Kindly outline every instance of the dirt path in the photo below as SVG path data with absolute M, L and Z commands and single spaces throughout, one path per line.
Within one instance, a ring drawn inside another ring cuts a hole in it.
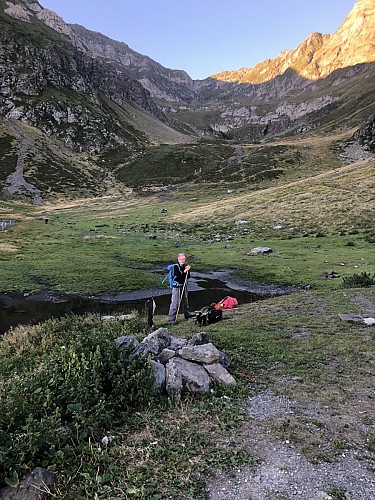
M 28 138 L 21 127 L 15 121 L 7 120 L 6 125 L 18 136 L 19 144 L 18 156 L 16 170 L 7 177 L 5 191 L 11 195 L 27 193 L 32 195 L 34 204 L 37 205 L 42 205 L 43 203 L 40 190 L 25 180 L 24 175 L 24 164 L 27 152 L 27 146 Z
M 317 405 L 306 405 L 301 402 L 278 396 L 267 390 L 249 399 L 246 406 L 249 420 L 243 429 L 241 436 L 249 451 L 261 461 L 255 472 L 247 467 L 237 469 L 228 474 L 217 473 L 207 484 L 208 498 L 212 500 L 283 500 L 296 498 L 302 500 L 327 500 L 332 499 L 373 500 L 375 493 L 375 476 L 373 467 L 375 463 L 375 454 L 363 451 L 344 450 L 332 463 L 325 462 L 313 463 L 306 459 L 299 449 L 287 441 L 280 440 L 269 430 L 274 422 L 281 418 L 293 416 L 307 416 L 311 419 L 330 416 L 330 409 Z

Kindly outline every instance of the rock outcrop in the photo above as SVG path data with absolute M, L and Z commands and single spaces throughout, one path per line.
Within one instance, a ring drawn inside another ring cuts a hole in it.
M 29 473 L 24 476 L 16 487 L 6 487 L 0 490 L 0 498 L 3 500 L 41 500 L 51 498 L 50 487 L 55 483 L 55 475 L 42 467 L 36 467 Z
M 364 146 L 369 150 L 375 153 L 375 114 L 372 114 L 366 121 L 359 129 L 354 135 L 353 139 L 361 145 Z

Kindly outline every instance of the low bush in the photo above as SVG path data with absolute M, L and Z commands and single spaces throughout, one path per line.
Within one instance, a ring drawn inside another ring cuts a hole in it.
M 375 229 L 372 228 L 367 230 L 366 229 L 364 238 L 367 243 L 375 243 Z
M 342 279 L 344 288 L 368 287 L 375 285 L 375 272 L 372 276 L 370 273 L 363 272 L 359 274 L 354 274 L 350 276 L 344 277 Z
M 75 447 L 81 447 L 103 435 L 114 425 L 128 420 L 136 409 L 144 405 L 151 397 L 153 378 L 147 360 L 124 355 L 115 345 L 113 341 L 117 336 L 142 330 L 139 320 L 123 326 L 119 324 L 103 324 L 99 318 L 90 316 L 84 319 L 72 316 L 61 320 L 52 320 L 33 328 L 17 330 L 5 337 L 0 347 L 0 483 L 6 482 L 12 484 L 17 482 L 19 474 L 37 465 L 48 466 L 58 458 L 63 459 L 68 446 L 70 459 Z

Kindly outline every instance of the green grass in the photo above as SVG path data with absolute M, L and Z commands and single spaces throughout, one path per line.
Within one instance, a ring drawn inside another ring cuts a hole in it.
M 375 290 L 371 289 L 358 289 L 317 292 L 312 291 L 286 297 L 281 297 L 243 306 L 238 311 L 226 312 L 223 322 L 207 327 L 206 331 L 221 350 L 230 354 L 232 359 L 231 372 L 238 378 L 260 381 L 260 390 L 270 390 L 277 395 L 282 395 L 308 406 L 312 403 L 318 406 L 317 411 L 299 412 L 273 419 L 263 425 L 265 432 L 271 432 L 280 439 L 288 440 L 297 447 L 312 461 L 333 461 L 345 449 L 359 450 L 372 445 L 371 426 L 375 417 L 373 405 L 373 381 L 375 356 L 373 328 L 340 320 L 339 314 L 350 312 L 364 315 L 368 305 L 374 304 Z M 175 329 L 183 335 L 190 331 L 191 325 L 179 324 Z M 359 421 L 367 427 L 370 437 L 359 429 Z M 329 408 L 329 412 L 319 411 L 319 405 L 323 408 Z M 317 427 L 321 428 L 321 432 L 316 432 Z
M 341 285 L 341 277 L 363 272 L 373 274 L 375 270 L 372 248 L 373 244 L 366 241 L 366 234 L 362 231 L 341 235 L 323 232 L 320 238 L 315 232 L 302 237 L 291 237 L 275 230 L 269 231 L 272 237 L 267 238 L 247 232 L 249 225 L 223 224 L 198 224 L 172 223 L 173 213 L 182 213 L 186 206 L 187 201 L 177 201 L 166 204 L 147 198 L 131 199 L 124 198 L 105 202 L 97 201 L 78 203 L 60 209 L 56 205 L 42 210 L 24 206 L 21 212 L 8 213 L 9 204 L 3 204 L 4 218 L 14 218 L 17 224 L 2 234 L 0 277 L 3 291 L 33 291 L 43 289 L 57 290 L 72 293 L 99 293 L 151 288 L 160 286 L 161 278 L 149 270 L 164 267 L 176 258 L 176 252 L 184 249 L 195 272 L 231 267 L 240 278 L 273 283 L 308 285 L 318 289 L 335 288 Z M 270 246 L 274 251 L 270 256 L 251 256 L 246 254 L 255 246 Z M 339 279 L 325 280 L 323 275 L 333 270 L 340 274 Z M 44 223 L 44 216 L 49 217 L 49 224 Z M 150 234 L 155 235 L 157 239 L 148 239 Z M 168 207 L 167 212 L 162 214 L 163 207 Z M 189 202 L 193 206 L 199 202 Z

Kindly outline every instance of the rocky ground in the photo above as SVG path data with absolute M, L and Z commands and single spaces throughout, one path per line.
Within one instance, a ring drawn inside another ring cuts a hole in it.
M 307 459 L 298 447 L 285 440 L 281 440 L 271 432 L 272 424 L 279 418 L 291 416 L 330 420 L 330 408 L 278 396 L 267 390 L 247 400 L 247 409 L 249 420 L 243 428 L 242 437 L 248 448 L 260 461 L 259 467 L 254 471 L 247 467 L 232 470 L 229 474 L 217 473 L 207 484 L 208 498 L 214 500 L 262 500 L 271 499 L 276 500 L 297 498 L 303 500 L 328 500 L 332 499 L 373 500 L 375 490 L 375 454 L 364 451 L 345 450 L 332 462 L 312 462 Z M 316 432 L 320 432 L 317 426 Z
M 10 129 L 17 134 L 19 141 L 19 147 L 17 164 L 16 169 L 13 173 L 9 175 L 6 181 L 6 185 L 5 191 L 11 195 L 29 193 L 33 198 L 33 203 L 40 206 L 43 202 L 40 191 L 34 186 L 25 180 L 24 173 L 24 163 L 26 156 L 28 147 L 28 143 L 31 139 L 25 134 L 21 126 L 18 125 L 16 121 L 7 120 L 7 124 Z

